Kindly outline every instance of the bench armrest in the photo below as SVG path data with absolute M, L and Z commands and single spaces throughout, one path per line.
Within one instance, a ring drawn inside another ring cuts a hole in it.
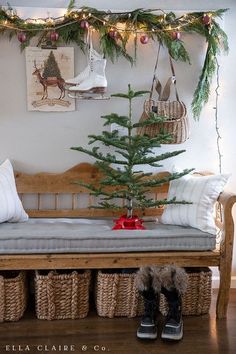
M 233 206 L 236 202 L 236 195 L 232 193 L 223 191 L 220 195 L 217 201 L 221 204 L 222 208 L 223 226 L 223 237 L 222 242 L 227 244 L 229 248 L 233 247 L 234 231 L 234 224 L 233 220 L 232 211 Z M 224 248 L 223 253 L 224 253 L 225 249 Z

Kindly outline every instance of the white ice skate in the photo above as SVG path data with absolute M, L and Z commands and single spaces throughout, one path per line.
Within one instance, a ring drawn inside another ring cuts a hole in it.
M 109 97 L 105 97 L 104 94 L 106 92 L 107 88 L 107 80 L 105 75 L 106 59 L 101 59 L 93 62 L 93 71 L 90 71 L 88 78 L 83 81 L 80 85 L 73 86 L 68 89 L 68 96 L 72 98 L 83 99 L 109 99 Z M 97 96 L 93 96 L 93 94 L 98 94 Z
M 93 65 L 94 61 L 103 59 L 102 58 L 102 55 L 101 55 L 96 51 L 92 48 L 90 50 L 89 57 L 89 61 L 87 67 L 80 73 L 75 77 L 70 79 L 65 80 L 65 83 L 68 85 L 73 86 L 81 84 L 81 83 L 89 77 L 91 71 L 92 73 L 93 69 Z

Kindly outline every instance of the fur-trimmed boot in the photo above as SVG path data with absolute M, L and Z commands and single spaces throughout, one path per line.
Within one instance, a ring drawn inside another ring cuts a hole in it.
M 156 315 L 158 307 L 159 300 L 159 296 L 161 289 L 161 283 L 156 274 L 154 277 L 153 271 L 153 267 L 143 267 L 137 272 L 136 283 L 137 288 L 142 295 L 144 302 L 144 314 L 142 317 L 140 325 L 137 331 L 137 337 L 141 339 L 157 339 L 157 332 Z
M 162 286 L 161 291 L 165 296 L 169 307 L 163 330 L 161 336 L 162 339 L 167 340 L 180 341 L 183 337 L 183 331 L 182 308 L 182 296 L 185 292 L 187 288 L 187 275 L 184 269 L 171 265 L 163 267 L 159 271 Z

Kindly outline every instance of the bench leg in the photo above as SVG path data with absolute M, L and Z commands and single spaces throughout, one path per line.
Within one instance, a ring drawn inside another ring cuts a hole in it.
M 220 252 L 221 256 L 220 257 L 219 269 L 220 275 L 220 283 L 218 295 L 217 299 L 216 316 L 219 319 L 227 317 L 227 310 L 229 299 L 229 294 L 231 281 L 232 258 L 234 235 L 234 223 L 232 215 L 232 208 L 236 200 L 235 196 L 230 196 L 223 200 L 224 210 L 223 221 L 224 219 L 224 238 L 221 243 Z
M 220 271 L 220 282 L 218 294 L 217 298 L 216 313 L 216 317 L 219 319 L 226 318 L 227 316 L 227 310 L 229 299 L 229 295 L 231 280 L 231 262 L 227 262 L 226 259 L 223 263 L 222 261 L 219 271 Z

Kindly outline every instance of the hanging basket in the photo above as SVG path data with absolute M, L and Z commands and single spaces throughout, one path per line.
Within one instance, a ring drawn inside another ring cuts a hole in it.
M 140 122 L 146 121 L 149 117 L 149 112 L 154 112 L 160 116 L 166 117 L 166 120 L 162 123 L 157 123 L 137 128 L 137 135 L 147 135 L 152 138 L 163 132 L 168 133 L 172 135 L 172 140 L 168 142 L 168 143 L 173 144 L 179 144 L 185 142 L 189 137 L 189 124 L 186 107 L 184 103 L 180 101 L 162 101 L 146 100 L 144 104 L 144 110 L 142 115 L 140 119 Z M 163 144 L 167 144 L 167 142 L 162 141 Z
M 186 106 L 179 98 L 177 89 L 175 71 L 171 57 L 169 54 L 169 59 L 172 77 L 170 77 L 162 90 L 162 86 L 160 82 L 157 78 L 156 73 L 160 51 L 160 44 L 157 55 L 156 65 L 155 63 L 153 80 L 149 99 L 145 101 L 142 115 L 139 121 L 140 123 L 148 120 L 150 116 L 150 113 L 156 113 L 158 116 L 165 117 L 164 121 L 160 123 L 155 123 L 137 128 L 137 135 L 147 135 L 152 138 L 161 133 L 170 134 L 172 139 L 168 141 L 160 142 L 163 144 L 179 144 L 185 142 L 189 137 L 189 125 Z M 169 100 L 172 83 L 174 84 L 176 100 L 172 101 Z M 157 101 L 152 99 L 154 92 L 154 85 L 159 97 Z

